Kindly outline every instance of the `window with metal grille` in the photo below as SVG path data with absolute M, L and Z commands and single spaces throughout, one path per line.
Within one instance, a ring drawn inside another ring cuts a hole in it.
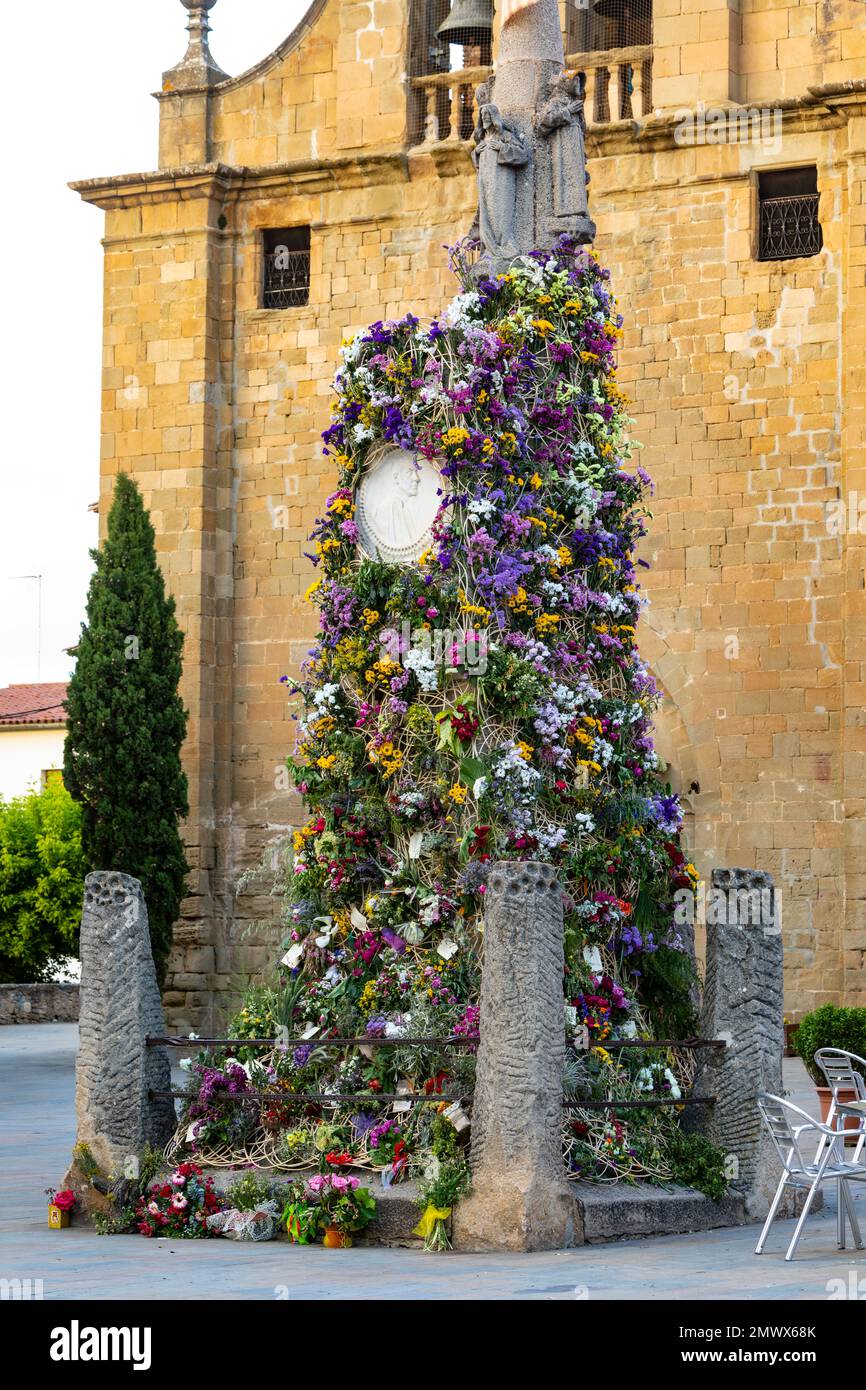
M 263 272 L 262 307 L 269 309 L 283 309 L 306 305 L 309 300 L 310 278 L 310 227 L 292 227 L 283 229 L 263 231 Z
M 823 242 L 818 213 L 817 171 L 814 165 L 800 168 L 759 172 L 758 178 L 759 224 L 757 259 L 762 260 L 777 260 L 813 256 L 820 252 Z

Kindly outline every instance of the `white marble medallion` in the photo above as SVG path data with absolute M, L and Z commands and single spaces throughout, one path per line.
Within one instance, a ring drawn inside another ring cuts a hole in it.
M 438 490 L 441 486 L 441 477 L 436 467 L 423 457 L 416 457 L 408 451 L 391 446 L 374 458 L 366 470 L 357 489 L 355 519 L 359 531 L 361 548 L 369 557 L 391 563 L 409 564 L 417 560 L 431 542 L 431 528 L 441 501 Z

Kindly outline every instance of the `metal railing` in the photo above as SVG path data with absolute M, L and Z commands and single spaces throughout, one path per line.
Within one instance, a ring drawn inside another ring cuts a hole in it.
M 268 309 L 282 309 L 306 305 L 309 299 L 310 279 L 310 250 L 288 250 L 283 247 L 264 255 L 264 272 L 262 306 Z
M 146 1047 L 161 1046 L 186 1049 L 218 1047 L 235 1050 L 242 1048 L 285 1048 L 370 1046 L 413 1047 L 478 1047 L 478 1038 L 451 1035 L 443 1037 L 335 1037 L 311 1039 L 232 1039 L 146 1036 Z M 223 1096 L 232 1102 L 278 1102 L 287 1106 L 293 1103 L 316 1104 L 361 1102 L 365 1104 L 403 1102 L 436 1104 L 466 1100 L 471 1096 L 471 1091 L 455 1095 L 438 1092 L 406 1093 L 357 1092 L 353 1093 L 313 1092 L 258 1092 Z M 671 1098 L 650 1096 L 642 1099 L 562 1099 L 564 1109 L 609 1110 L 716 1104 L 716 1096 Z M 569 1040 L 568 1046 L 584 1052 L 602 1046 L 606 1051 L 632 1048 L 651 1049 L 671 1049 L 726 1048 L 725 1041 L 692 1037 L 687 1039 L 627 1039 L 590 1043 L 587 1049 L 575 1040 Z M 151 1089 L 148 1096 L 189 1099 L 190 1091 Z
M 785 259 L 817 255 L 822 247 L 822 235 L 818 215 L 819 194 L 818 192 L 760 199 L 759 260 Z

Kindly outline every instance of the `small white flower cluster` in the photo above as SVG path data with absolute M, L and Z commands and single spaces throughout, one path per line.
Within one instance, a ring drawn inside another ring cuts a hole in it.
M 458 295 L 449 303 L 441 317 L 440 321 L 447 326 L 456 329 L 468 328 L 480 317 L 481 299 L 477 292 L 469 291 Z
M 542 774 L 526 762 L 518 746 L 512 741 L 500 747 L 498 758 L 492 767 L 492 775 L 496 790 L 505 803 L 510 818 L 516 829 L 522 832 L 526 831 L 532 823 L 532 811 L 537 795 L 537 786 Z
M 430 650 L 426 650 L 421 646 L 413 646 L 403 657 L 404 668 L 411 670 L 415 674 L 422 689 L 428 693 L 437 690 L 438 676 L 438 667 L 433 655 Z
M 679 1100 L 682 1094 L 677 1079 L 669 1067 L 662 1067 L 659 1063 L 654 1066 L 642 1068 L 638 1074 L 636 1080 L 637 1089 L 644 1093 L 653 1091 L 656 1079 L 660 1077 L 664 1081 L 668 1083 L 668 1093 L 671 1099 Z

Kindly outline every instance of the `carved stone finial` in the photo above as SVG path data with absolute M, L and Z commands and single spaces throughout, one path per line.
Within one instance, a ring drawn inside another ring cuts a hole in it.
M 228 75 L 215 62 L 210 52 L 208 37 L 210 30 L 208 14 L 217 0 L 180 0 L 189 13 L 187 29 L 189 36 L 188 49 L 180 63 L 163 74 L 163 91 L 186 90 L 212 86 L 227 79 Z

